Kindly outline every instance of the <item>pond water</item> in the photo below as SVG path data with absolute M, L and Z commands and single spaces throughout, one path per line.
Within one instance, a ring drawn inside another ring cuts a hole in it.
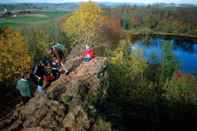
M 186 41 L 181 40 L 171 39 L 172 47 L 172 51 L 176 58 L 179 65 L 179 70 L 185 73 L 190 73 L 196 76 L 197 76 L 197 43 Z M 139 49 L 143 50 L 143 54 L 145 59 L 150 63 L 152 63 L 152 61 L 153 53 L 156 57 L 158 61 L 159 62 L 160 62 L 163 54 L 162 51 L 162 45 L 165 44 L 165 39 L 163 38 L 153 38 L 147 42 L 146 43 L 141 40 L 139 40 L 135 42 L 131 46 L 131 50 L 134 50 Z

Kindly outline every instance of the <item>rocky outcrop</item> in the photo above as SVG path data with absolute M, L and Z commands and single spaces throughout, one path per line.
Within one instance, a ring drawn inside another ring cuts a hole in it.
M 74 58 L 74 60 L 72 62 L 71 60 L 66 63 L 65 62 L 65 67 L 66 67 L 70 70 L 72 70 L 69 75 L 62 75 L 57 81 L 53 82 L 51 86 L 47 89 L 47 92 L 50 93 L 54 94 L 58 92 L 59 93 L 58 96 L 65 95 L 75 95 L 71 93 L 77 93 L 77 91 L 75 90 L 79 89 L 79 86 L 86 86 L 91 92 L 95 92 L 101 85 L 100 86 L 103 77 L 104 79 L 104 70 L 106 66 L 106 58 L 102 57 L 97 57 L 91 61 L 87 63 L 80 63 L 79 65 L 78 59 Z M 63 89 L 62 90 L 62 91 L 59 90 Z
M 15 130 L 26 129 L 30 130 L 31 128 L 42 129 L 57 129 L 57 130 L 63 127 L 61 123 L 63 120 L 65 116 L 65 112 L 66 110 L 63 104 L 60 104 L 59 102 L 51 100 L 49 100 L 46 94 L 36 94 L 36 96 L 31 99 L 28 103 L 22 106 L 19 106 L 16 110 L 13 115 L 8 121 L 7 126 L 8 126 L 7 130 Z
M 74 58 L 66 62 L 65 65 L 71 71 L 69 75 L 63 75 L 56 81 L 52 83 L 50 87 L 47 88 L 45 93 L 41 94 L 36 94 L 29 102 L 24 105 L 18 106 L 12 116 L 6 120 L 1 123 L 2 129 L 13 130 L 36 131 L 84 131 L 88 130 L 103 131 L 108 131 L 112 130 L 111 124 L 106 122 L 102 119 L 97 120 L 96 114 L 96 110 L 94 106 L 91 102 L 94 97 L 102 90 L 102 95 L 106 90 L 102 88 L 107 75 L 106 75 L 105 71 L 106 63 L 106 58 L 102 57 L 98 57 L 87 63 L 79 63 L 78 59 Z

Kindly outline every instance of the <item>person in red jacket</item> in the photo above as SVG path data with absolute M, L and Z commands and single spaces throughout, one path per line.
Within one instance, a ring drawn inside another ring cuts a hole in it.
M 95 56 L 94 57 L 94 53 L 93 49 L 90 49 L 88 45 L 86 45 L 85 50 L 82 55 L 82 61 L 84 62 L 88 62 L 92 60 Z

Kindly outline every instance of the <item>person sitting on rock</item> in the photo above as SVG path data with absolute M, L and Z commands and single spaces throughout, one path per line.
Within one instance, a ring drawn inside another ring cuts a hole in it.
M 87 44 L 85 47 L 85 50 L 82 55 L 82 61 L 84 62 L 88 62 L 92 60 L 95 56 L 94 57 L 94 53 L 93 49 L 91 49 Z
M 60 75 L 60 66 L 57 61 L 55 57 L 53 57 L 53 58 L 50 64 L 51 64 L 52 72 L 53 75 L 55 79 L 58 79 Z
M 22 97 L 23 103 L 25 103 L 32 97 L 32 93 L 31 84 L 29 80 L 29 73 L 27 72 L 22 75 L 21 79 L 17 80 L 16 88 L 19 90 L 20 94 Z
M 68 72 L 68 71 L 64 65 L 64 52 L 65 48 L 63 44 L 57 43 L 55 43 L 49 51 L 53 56 L 54 57 L 56 58 L 58 63 L 61 67 L 60 72 L 62 72 L 63 71 L 66 75 Z
M 43 88 L 44 84 L 44 76 L 46 76 L 46 72 L 44 66 L 45 66 L 45 62 L 44 61 L 40 61 L 40 63 L 33 68 L 33 72 L 32 73 L 35 85 L 37 86 L 36 89 L 37 87 L 36 91 L 39 92 L 43 92 L 44 86 Z
M 45 67 L 44 65 L 45 70 L 46 74 L 45 72 L 44 79 L 44 87 L 48 87 L 51 83 L 53 81 L 56 79 L 54 75 L 53 75 L 51 63 L 47 62 L 49 63 L 46 63 Z
M 51 52 L 53 55 L 54 56 L 57 58 L 59 64 L 61 64 L 64 60 L 64 52 L 65 48 L 63 44 L 57 43 L 56 43 L 52 46 L 51 51 Z

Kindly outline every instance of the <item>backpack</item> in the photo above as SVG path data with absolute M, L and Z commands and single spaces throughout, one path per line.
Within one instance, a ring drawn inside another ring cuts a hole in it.
M 28 80 L 24 79 L 21 79 L 17 81 L 17 83 L 16 87 L 20 92 L 21 96 L 26 96 L 31 97 L 31 91 L 30 82 Z

